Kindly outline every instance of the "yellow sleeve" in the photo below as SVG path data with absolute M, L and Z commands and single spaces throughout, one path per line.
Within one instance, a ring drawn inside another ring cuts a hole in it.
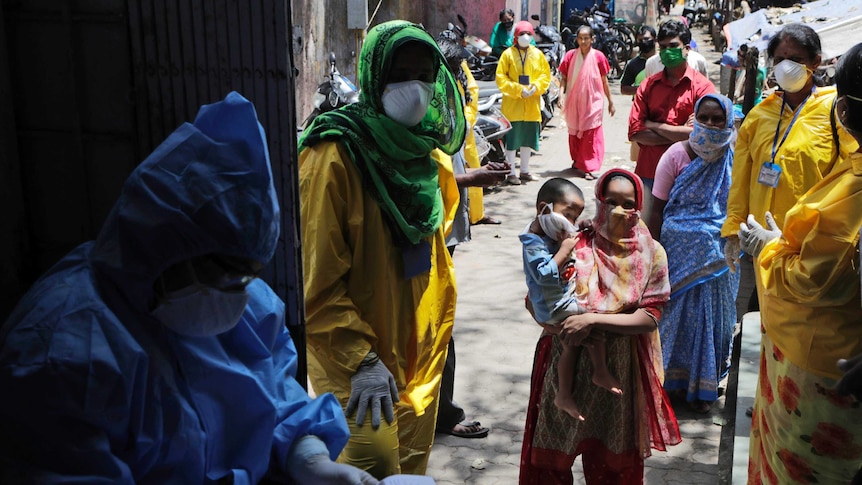
M 352 163 L 339 143 L 324 142 L 301 151 L 299 159 L 300 205 L 302 228 L 303 265 L 307 332 L 314 337 L 311 344 L 323 346 L 347 375 L 352 375 L 377 339 L 371 326 L 363 320 L 347 289 L 347 277 L 351 270 L 353 257 L 346 229 L 350 221 L 362 218 L 362 185 L 358 177 L 352 176 L 346 164 Z
M 727 217 L 721 229 L 721 236 L 726 238 L 737 235 L 740 227 L 740 223 L 745 222 L 749 213 L 749 191 L 751 182 L 753 161 L 751 157 L 750 146 L 753 134 L 756 130 L 753 116 L 748 123 L 744 122 L 739 130 L 734 152 L 731 179 L 727 202 Z
M 496 83 L 503 95 L 520 100 L 524 86 L 518 83 L 518 74 L 512 74 L 516 71 L 512 54 L 512 49 L 507 49 L 502 55 L 499 60 L 496 72 Z
M 766 294 L 773 294 L 782 299 L 801 303 L 814 307 L 832 307 L 845 303 L 848 299 L 859 294 L 859 272 L 855 269 L 859 239 L 859 232 L 862 222 L 862 174 L 854 174 L 850 171 L 843 171 L 843 176 L 828 178 L 813 188 L 802 201 L 787 213 L 782 237 L 769 243 L 762 252 L 758 261 Z
M 460 202 L 460 195 L 454 173 L 451 157 L 436 148 L 431 155 L 437 161 L 438 169 L 438 179 L 444 206 L 444 213 L 443 230 L 444 236 L 448 236 L 451 231 L 457 209 Z
M 468 124 L 468 128 L 472 128 L 476 122 L 478 114 L 478 109 L 479 87 L 467 64 L 466 60 L 462 60 L 461 67 L 466 76 L 467 82 L 467 88 L 471 96 L 471 101 L 465 107 L 465 117 Z

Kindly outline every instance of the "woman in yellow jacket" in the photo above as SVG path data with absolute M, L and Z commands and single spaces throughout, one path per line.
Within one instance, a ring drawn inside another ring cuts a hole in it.
M 550 83 L 550 68 L 543 52 L 530 44 L 534 33 L 532 25 L 526 21 L 520 21 L 515 26 L 515 44 L 504 51 L 499 60 L 496 73 L 496 83 L 503 95 L 501 110 L 512 124 L 512 128 L 506 135 L 506 158 L 512 170 L 506 180 L 509 184 L 518 185 L 523 181 L 532 181 L 538 179 L 528 171 L 531 150 L 538 150 L 541 119 L 541 96 L 547 90 Z M 520 148 L 520 180 L 515 173 L 515 152 Z
M 849 358 L 862 354 L 862 304 L 860 300 L 859 241 L 862 224 L 862 150 L 843 157 L 823 180 L 815 184 L 786 214 L 781 225 L 772 224 L 765 228 L 752 219 L 738 234 L 743 248 L 758 256 L 755 266 L 761 303 L 762 338 L 760 373 L 752 423 L 749 472 L 749 483 L 849 483 L 862 464 L 862 410 L 857 399 L 846 395 L 848 391 L 860 396 L 861 388 L 836 387 Z M 837 118 L 857 140 L 862 140 L 862 44 L 858 44 L 843 55 L 836 72 L 838 99 L 836 106 Z M 849 378 L 858 382 L 860 375 L 857 368 Z
M 317 393 L 333 392 L 344 407 L 352 436 L 337 461 L 359 467 L 379 478 L 399 473 L 424 474 L 433 441 L 440 381 L 455 312 L 455 283 L 451 259 L 443 237 L 459 201 L 449 156 L 462 148 L 465 127 L 461 96 L 435 41 L 421 26 L 403 21 L 390 21 L 372 28 L 363 46 L 358 67 L 360 101 L 317 117 L 300 142 L 299 170 L 308 365 L 312 386 Z
M 721 229 L 721 236 L 727 238 L 724 250 L 725 258 L 733 271 L 739 263 L 742 267 L 740 287 L 753 287 L 753 272 L 751 259 L 747 257 L 740 263 L 740 247 L 737 235 L 740 226 L 751 213 L 760 224 L 765 224 L 765 213 L 771 210 L 779 227 L 783 225 L 785 214 L 806 191 L 830 172 L 839 156 L 838 146 L 845 154 L 855 151 L 859 144 L 832 120 L 831 112 L 836 93 L 835 87 L 816 87 L 813 74 L 821 62 L 821 43 L 817 33 L 805 24 L 789 24 L 770 40 L 767 51 L 774 64 L 775 77 L 781 89 L 758 104 L 749 112 L 739 130 L 732 169 L 732 180 L 727 203 L 727 217 Z M 750 296 L 741 294 L 740 299 Z

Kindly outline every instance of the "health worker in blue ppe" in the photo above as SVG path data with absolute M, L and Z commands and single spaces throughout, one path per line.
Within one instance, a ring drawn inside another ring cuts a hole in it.
M 168 484 L 234 483 L 377 484 L 376 480 L 362 470 L 332 461 L 348 440 L 348 428 L 339 402 L 329 393 L 312 400 L 295 379 L 298 355 L 285 325 L 284 304 L 257 275 L 274 254 L 279 234 L 279 212 L 265 136 L 252 103 L 233 92 L 222 101 L 201 108 L 193 124 L 182 124 L 131 174 L 96 240 L 80 245 L 49 270 L 22 299 L 0 331 L 0 483 Z

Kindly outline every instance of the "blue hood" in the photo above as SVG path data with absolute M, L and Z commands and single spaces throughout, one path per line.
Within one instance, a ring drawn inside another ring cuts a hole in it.
M 253 259 L 265 263 L 274 255 L 279 233 L 279 212 L 265 135 L 252 104 L 236 92 L 231 92 L 223 101 L 201 107 L 193 124 L 185 123 L 178 128 L 145 160 L 135 169 L 126 182 L 95 243 L 92 259 L 100 277 L 108 278 L 138 311 L 145 311 L 153 296 L 153 285 L 159 274 L 172 265 L 183 260 L 212 253 Z

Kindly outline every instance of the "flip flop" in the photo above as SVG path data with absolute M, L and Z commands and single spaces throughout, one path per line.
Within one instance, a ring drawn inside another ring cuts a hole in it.
M 590 172 L 586 172 L 584 176 L 585 179 L 589 181 L 596 180 L 597 178 L 595 175 Z
M 468 430 L 467 432 L 461 432 L 457 431 L 453 428 L 448 430 L 442 429 L 437 430 L 438 433 L 450 435 L 457 437 L 470 439 L 475 438 L 483 438 L 487 436 L 489 432 L 489 428 L 485 427 L 482 427 L 480 422 L 476 421 L 466 422 L 467 421 L 458 424 Z M 469 431 L 469 428 L 476 428 L 472 431 Z

